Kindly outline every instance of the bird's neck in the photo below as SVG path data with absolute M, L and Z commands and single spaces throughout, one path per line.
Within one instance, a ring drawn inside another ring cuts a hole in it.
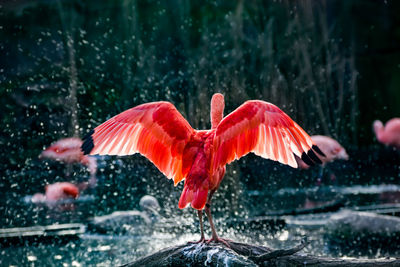
M 223 118 L 223 114 L 222 112 L 220 113 L 212 113 L 211 116 L 211 121 L 212 129 L 215 129 L 218 125 L 222 119 Z
M 222 95 L 217 95 L 214 95 L 211 101 L 211 114 L 210 112 L 211 119 L 211 123 L 212 129 L 216 128 L 223 118 L 224 106 L 224 100 Z

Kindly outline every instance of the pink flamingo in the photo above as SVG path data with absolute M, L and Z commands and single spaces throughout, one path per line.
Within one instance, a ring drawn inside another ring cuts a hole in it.
M 376 135 L 377 140 L 382 143 L 386 145 L 396 147 L 394 148 L 400 149 L 400 118 L 392 118 L 391 120 L 387 121 L 385 126 L 384 127 L 382 122 L 378 120 L 375 120 L 373 124 L 373 128 Z
M 223 117 L 224 105 L 224 96 L 218 93 L 213 95 L 211 102 L 211 130 L 194 130 L 179 112 L 174 105 L 168 102 L 156 102 L 143 104 L 127 110 L 103 123 L 90 132 L 84 139 L 82 149 L 85 154 L 116 155 L 142 154 L 157 166 L 168 178 L 174 179 L 174 185 L 185 179 L 184 188 L 179 201 L 179 208 L 184 208 L 190 204 L 193 208 L 198 210 L 201 239 L 197 242 L 205 242 L 203 227 L 202 210 L 205 209 L 210 225 L 212 233 L 212 237 L 209 241 L 221 242 L 229 246 L 225 240 L 218 237 L 212 218 L 210 209 L 212 196 L 218 188 L 224 176 L 227 164 L 251 152 L 264 158 L 275 160 L 295 168 L 297 164 L 294 155 L 302 158 L 304 162 L 310 165 L 317 163 L 322 163 L 315 153 L 323 154 L 313 142 L 307 133 L 286 114 L 276 106 L 270 103 L 257 100 L 247 101 L 227 116 Z
M 312 141 L 317 145 L 324 154 L 325 155 L 324 157 L 320 156 L 319 157 L 323 164 L 324 165 L 329 162 L 331 162 L 338 159 L 347 160 L 348 160 L 349 157 L 345 149 L 334 139 L 330 137 L 326 136 L 318 135 L 313 135 L 315 136 L 311 136 Z M 300 159 L 301 158 L 296 157 L 296 160 L 298 164 L 301 169 L 307 169 L 310 167 L 305 162 Z
M 48 202 L 55 202 L 60 200 L 69 199 L 74 199 L 78 198 L 79 194 L 79 190 L 77 186 L 71 183 L 67 182 L 57 182 L 59 183 L 50 184 L 45 186 L 45 194 L 37 193 L 33 195 L 32 200 L 33 203 Z
M 79 163 L 85 166 L 87 166 L 90 173 L 89 186 L 94 186 L 96 183 L 96 179 L 97 163 L 95 158 L 84 155 L 80 148 L 83 142 L 80 138 L 70 137 L 72 138 L 64 138 L 57 141 L 43 151 L 42 152 L 39 157 L 51 159 L 63 162 L 68 164 Z M 83 188 L 80 189 L 85 189 L 85 184 L 80 184 Z

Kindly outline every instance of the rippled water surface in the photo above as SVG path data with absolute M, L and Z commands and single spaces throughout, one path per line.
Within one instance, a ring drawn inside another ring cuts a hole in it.
M 133 230 L 130 234 L 119 235 L 90 233 L 90 231 L 80 235 L 77 240 L 66 241 L 60 244 L 32 243 L 23 245 L 7 246 L 0 251 L 2 266 L 16 266 L 33 264 L 35 266 L 89 266 L 93 265 L 102 266 L 118 265 L 131 262 L 138 258 L 170 246 L 181 244 L 199 239 L 198 223 L 193 210 L 188 209 L 183 212 L 171 212 L 166 220 L 156 225 L 151 233 L 142 234 Z M 327 212 L 315 214 L 273 216 L 285 221 L 284 225 L 276 225 L 272 228 L 265 223 L 253 225 L 258 219 L 250 214 L 246 215 L 247 223 L 232 223 L 232 218 L 227 217 L 221 218 L 220 214 L 216 211 L 216 224 L 221 235 L 232 240 L 263 245 L 273 248 L 287 248 L 299 243 L 305 236 L 312 242 L 303 251 L 312 255 L 339 256 L 330 252 L 328 242 L 324 237 L 326 230 L 325 226 L 335 212 Z M 281 197 L 285 198 L 285 202 L 292 198 L 292 208 L 310 208 L 322 205 L 339 196 L 346 199 L 346 208 L 353 208 L 361 202 L 378 204 L 389 202 L 381 195 L 400 195 L 400 185 L 390 184 L 386 185 L 358 186 L 330 186 L 305 188 L 298 190 L 291 188 L 282 188 L 271 196 L 278 202 Z M 25 203 L 23 198 L 21 204 L 12 208 L 26 208 L 34 210 L 37 217 L 44 215 L 46 219 L 42 223 L 49 222 L 57 223 L 84 222 L 95 214 L 96 204 L 93 196 L 85 196 L 80 200 L 75 202 L 73 208 L 68 210 L 58 207 L 38 206 L 34 208 L 31 203 Z M 247 193 L 250 198 L 255 195 L 260 196 L 262 192 L 252 191 Z M 306 200 L 310 197 L 323 199 L 316 201 Z M 304 205 L 299 207 L 299 199 L 303 199 Z M 368 255 L 378 257 L 383 255 Z

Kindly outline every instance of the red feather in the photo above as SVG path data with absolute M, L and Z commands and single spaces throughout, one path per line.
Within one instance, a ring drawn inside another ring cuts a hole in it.
M 189 124 L 170 102 L 154 102 L 140 105 L 125 111 L 102 124 L 94 129 L 92 136 L 94 147 L 90 154 L 111 155 L 125 155 L 139 153 L 145 156 L 155 164 L 159 170 L 165 174 L 168 178 L 173 178 L 176 184 L 187 176 L 188 169 L 182 169 L 182 161 L 183 151 L 194 131 Z
M 213 165 L 214 169 L 225 165 L 251 152 L 262 157 L 274 160 L 297 168 L 297 164 L 293 155 L 294 154 L 301 157 L 302 153 L 310 150 L 313 144 L 310 138 L 292 119 L 276 106 L 267 102 L 256 100 L 246 102 L 223 119 L 217 127 L 214 142 L 214 161 Z

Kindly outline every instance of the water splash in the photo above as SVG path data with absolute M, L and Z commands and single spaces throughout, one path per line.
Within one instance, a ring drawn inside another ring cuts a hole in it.
M 207 253 L 207 258 L 204 264 L 206 266 L 208 265 L 206 264 L 211 264 L 212 262 L 212 257 L 220 251 L 218 248 L 216 248 L 209 250 Z M 218 260 L 221 256 L 221 253 L 218 257 Z
M 201 252 L 204 246 L 203 242 L 198 244 L 194 244 L 185 248 L 183 251 L 183 253 L 186 257 L 191 258 L 195 257 L 195 256 Z
M 229 249 L 224 247 L 216 246 L 205 245 L 203 242 L 198 244 L 194 244 L 184 248 L 183 253 L 186 257 L 194 261 L 198 261 L 199 257 L 204 258 L 204 266 L 208 266 L 216 264 L 216 266 L 235 266 L 239 265 L 240 266 L 244 265 L 249 266 L 256 266 L 252 262 L 241 256 Z

